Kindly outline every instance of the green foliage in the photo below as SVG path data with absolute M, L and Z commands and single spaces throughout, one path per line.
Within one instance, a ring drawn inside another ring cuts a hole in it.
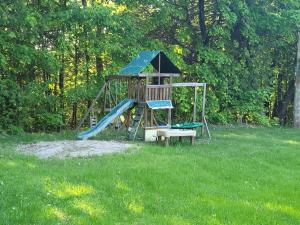
M 21 124 L 15 123 L 18 121 L 18 117 L 21 111 L 20 108 L 20 90 L 17 85 L 13 81 L 9 80 L 0 80 L 0 119 L 1 117 L 0 124 L 0 129 L 7 130 L 15 130 L 16 125 L 17 126 Z
M 24 87 L 22 93 L 22 101 L 23 105 L 22 110 L 22 117 L 21 121 L 23 126 L 26 131 L 58 131 L 63 124 L 62 117 L 62 113 L 55 108 L 58 107 L 58 100 L 59 100 L 57 96 L 49 96 L 49 87 L 52 84 L 48 82 L 41 85 L 35 82 L 31 82 L 31 83 Z
M 294 67 L 296 48 L 296 34 L 299 29 L 300 20 L 299 13 L 300 8 L 299 1 L 293 0 L 283 1 L 239 1 L 235 0 L 213 1 L 204 1 L 204 24 L 199 13 L 199 1 L 184 0 L 172 1 L 136 1 L 131 0 L 113 1 L 87 1 L 87 7 L 79 1 L 63 1 L 45 0 L 37 1 L 18 0 L 0 2 L 0 84 L 3 91 L 0 94 L 0 128 L 9 131 L 9 126 L 31 131 L 44 131 L 57 130 L 63 127 L 74 127 L 87 109 L 96 94 L 103 84 L 105 76 L 114 74 L 142 49 L 162 49 L 183 72 L 180 81 L 196 81 L 208 83 L 207 107 L 207 116 L 210 123 L 234 123 L 238 121 L 265 125 L 269 125 L 279 117 L 279 124 L 289 124 L 291 120 L 293 97 Z M 176 118 L 189 121 L 192 108 L 191 100 L 193 93 L 188 88 L 174 93 Z M 201 25 L 206 27 L 201 31 Z

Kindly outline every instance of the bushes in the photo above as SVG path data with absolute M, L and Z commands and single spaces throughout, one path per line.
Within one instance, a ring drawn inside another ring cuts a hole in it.
M 58 101 L 57 97 L 51 96 L 47 96 L 45 93 L 48 89 L 47 85 L 39 85 L 34 82 L 26 86 L 21 89 L 12 79 L 0 80 L 0 129 L 6 131 L 11 134 L 16 134 L 25 131 L 31 132 L 34 131 L 57 131 L 62 125 L 62 116 L 60 112 L 55 109 Z
M 22 112 L 23 114 L 22 121 L 22 125 L 25 131 L 55 131 L 59 130 L 63 123 L 62 120 L 62 114 L 59 108 L 59 97 L 51 94 L 51 88 L 50 90 L 51 83 L 47 82 L 41 85 L 36 82 L 32 82 L 23 89 L 23 99 L 22 97 L 23 108 Z
M 20 126 L 19 122 L 20 106 L 20 89 L 16 84 L 16 83 L 10 80 L 0 80 L 0 129 L 6 130 L 10 132 L 11 133 L 16 133 L 19 129 L 18 127 Z M 20 130 L 22 130 L 21 127 Z

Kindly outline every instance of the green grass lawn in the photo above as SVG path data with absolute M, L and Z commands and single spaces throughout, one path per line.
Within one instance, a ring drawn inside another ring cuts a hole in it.
M 238 128 L 232 129 L 216 128 L 212 130 L 213 139 L 212 143 L 199 143 L 192 148 L 188 143 L 172 145 L 168 148 L 154 145 L 145 145 L 139 142 L 140 148 L 125 153 L 88 158 L 40 160 L 32 156 L 21 155 L 15 151 L 17 143 L 44 140 L 52 140 L 66 138 L 59 135 L 24 135 L 16 137 L 0 137 L 0 224 L 143 224 L 259 224 L 300 224 L 300 131 L 295 129 L 263 128 Z

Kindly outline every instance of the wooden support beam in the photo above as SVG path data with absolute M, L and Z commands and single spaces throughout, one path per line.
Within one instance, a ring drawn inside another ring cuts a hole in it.
M 179 77 L 180 75 L 181 74 L 171 73 L 141 73 L 137 75 L 140 77 Z
M 172 124 L 172 113 L 171 109 L 168 109 L 168 125 L 171 126 Z M 169 95 L 169 99 L 173 100 L 172 99 L 172 77 L 170 77 L 170 82 L 169 86 L 170 84 L 169 93 L 170 91 Z
M 195 92 L 194 95 L 194 100 L 193 115 L 193 122 L 196 122 L 196 116 L 197 104 L 196 106 L 197 100 L 197 87 L 194 87 L 195 90 L 193 91 Z
M 105 79 L 106 81 L 111 80 L 131 79 L 145 78 L 148 77 L 178 77 L 181 75 L 178 73 L 139 73 L 141 74 L 124 75 L 109 75 L 105 77 Z
M 159 53 L 159 72 L 158 70 L 159 74 L 158 83 L 160 86 L 161 82 L 161 53 Z
M 87 112 L 86 112 L 84 116 L 80 122 L 77 128 L 75 129 L 78 131 L 80 129 L 84 122 L 87 118 L 89 114 L 93 109 L 97 101 L 100 97 L 101 95 L 104 91 L 106 89 L 107 83 L 104 83 L 103 87 L 101 88 L 96 97 L 93 101 L 90 107 Z
M 206 123 L 205 116 L 205 112 L 206 96 L 206 82 L 204 86 L 203 85 L 203 90 L 202 105 L 201 120 L 202 123 Z M 204 127 L 202 125 L 201 131 L 203 135 L 204 132 Z M 207 128 L 207 123 L 206 126 Z
M 150 113 L 150 126 L 153 126 L 154 124 L 154 113 L 152 108 L 150 111 L 151 115 Z
M 137 83 L 137 101 L 140 102 L 140 92 L 141 80 L 139 79 Z
M 173 83 L 172 86 L 175 87 L 203 87 L 207 84 L 205 83 L 199 83 L 195 82 L 191 82 L 189 83 Z
M 146 88 L 151 88 L 155 89 L 160 88 L 167 88 L 167 87 L 171 88 L 173 86 L 169 84 L 164 84 L 166 85 L 146 85 Z
M 117 101 L 116 100 L 111 92 L 110 85 L 108 85 L 107 90 L 107 92 L 111 100 L 114 104 L 115 107 L 117 105 Z M 111 105 L 110 106 L 111 108 Z
M 107 81 L 112 80 L 123 80 L 132 79 L 136 79 L 139 77 L 136 75 L 109 75 L 105 77 L 106 82 Z
M 171 109 L 168 109 L 168 126 L 171 126 L 172 121 L 171 123 L 172 120 L 170 119 L 172 118 Z

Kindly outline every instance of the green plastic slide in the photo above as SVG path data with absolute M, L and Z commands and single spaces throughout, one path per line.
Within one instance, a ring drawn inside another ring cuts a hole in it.
M 111 112 L 104 117 L 97 123 L 95 127 L 92 128 L 87 131 L 81 133 L 76 137 L 81 140 L 85 140 L 93 136 L 94 136 L 102 131 L 116 118 L 121 115 L 130 108 L 134 106 L 135 105 L 135 101 L 131 99 L 126 99 L 121 102 L 115 107 L 113 108 Z

